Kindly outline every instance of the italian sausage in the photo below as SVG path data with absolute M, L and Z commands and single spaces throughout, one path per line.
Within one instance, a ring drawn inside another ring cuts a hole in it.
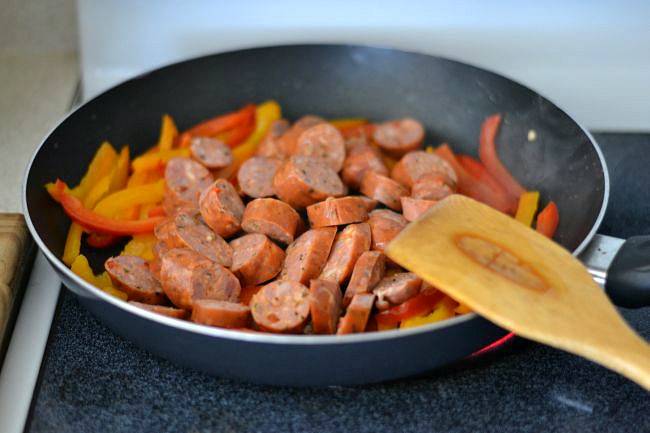
M 270 332 L 283 333 L 298 333 L 302 331 L 310 312 L 309 291 L 303 284 L 295 281 L 274 281 L 261 288 L 252 298 L 250 303 L 253 319 L 259 328 Z
M 343 298 L 343 305 L 348 305 L 355 294 L 370 292 L 379 281 L 384 277 L 386 264 L 386 259 L 383 253 L 376 251 L 365 251 L 358 259 L 355 265 Z
M 391 177 L 404 186 L 411 188 L 415 182 L 421 177 L 428 174 L 438 174 L 446 177 L 450 186 L 455 188 L 458 179 L 456 173 L 447 161 L 434 154 L 419 150 L 405 154 L 393 168 L 391 172 Z
M 401 197 L 402 209 L 402 213 L 404 217 L 407 221 L 412 222 L 416 220 L 437 202 L 436 200 L 430 200 L 418 199 L 410 197 Z
M 294 155 L 297 150 L 297 144 L 299 136 L 306 130 L 313 126 L 317 125 L 321 123 L 325 123 L 325 120 L 320 117 L 312 115 L 306 115 L 295 122 L 278 140 L 279 147 L 285 155 L 290 156 Z
M 370 227 L 367 223 L 349 224 L 339 233 L 336 236 L 326 263 L 319 277 L 321 279 L 332 281 L 342 284 L 348 279 L 359 257 L 364 252 L 369 250 L 371 245 L 371 232 Z
M 188 312 L 185 310 L 173 307 L 169 307 L 160 305 L 153 305 L 139 302 L 135 301 L 127 301 L 131 304 L 140 308 L 156 313 L 170 317 L 178 319 L 186 319 L 188 316 Z
M 175 215 L 177 208 L 186 207 L 198 208 L 199 194 L 214 181 L 213 176 L 203 165 L 189 158 L 180 157 L 171 159 L 167 164 L 165 170 L 165 199 L 163 203 L 167 215 Z
M 400 197 L 409 195 L 409 190 L 397 182 L 390 178 L 379 174 L 373 171 L 367 171 L 362 179 L 360 190 L 363 194 L 379 202 L 396 211 L 401 211 L 401 204 Z
M 447 181 L 446 175 L 434 174 L 427 174 L 422 176 L 414 182 L 411 191 L 411 197 L 416 199 L 431 200 L 441 200 L 454 193 L 454 188 L 451 187 Z
M 186 247 L 217 263 L 226 267 L 230 267 L 232 263 L 232 249 L 225 240 L 206 225 L 203 222 L 198 214 L 191 215 L 186 213 L 179 213 L 174 219 L 174 225 L 173 229 L 176 234 L 176 243 L 171 245 L 174 247 Z
M 313 332 L 316 334 L 336 334 L 336 328 L 340 313 L 341 301 L 341 292 L 339 286 L 335 282 L 317 279 L 310 280 L 309 296 L 310 310 Z
M 208 299 L 200 299 L 195 301 L 190 320 L 196 323 L 212 326 L 226 328 L 241 328 L 248 327 L 250 320 L 250 308 L 244 305 L 238 303 Z
M 300 215 L 291 206 L 284 202 L 273 198 L 261 198 L 250 201 L 247 205 L 244 211 L 241 225 L 242 229 L 248 233 L 260 233 L 280 242 L 286 244 L 292 243 L 300 220 Z
M 154 277 L 150 271 L 148 263 L 143 258 L 136 256 L 121 255 L 121 256 L 112 257 L 105 261 L 104 266 L 114 284 L 128 295 L 128 299 L 148 304 L 160 304 L 165 303 L 166 298 L 160 283 Z
M 241 284 L 245 287 L 253 286 L 265 282 L 278 275 L 282 267 L 285 257 L 285 252 L 266 236 L 262 234 L 248 234 L 235 239 L 230 242 L 233 252 L 233 258 L 231 270 L 240 278 Z
M 289 122 L 285 119 L 279 119 L 274 121 L 273 121 L 266 135 L 256 148 L 256 155 L 270 158 L 281 159 L 279 160 L 286 159 L 289 155 L 285 154 L 281 148 L 279 142 L 280 137 L 289 129 Z
M 393 155 L 398 157 L 418 148 L 422 145 L 425 133 L 423 125 L 418 121 L 411 118 L 403 118 L 405 119 L 393 120 L 377 125 L 373 133 L 373 139 L 380 147 Z
M 205 223 L 217 234 L 224 238 L 228 238 L 239 230 L 244 210 L 244 205 L 239 195 L 231 183 L 224 179 L 218 179 L 202 191 L 199 201 L 199 209 Z
M 343 335 L 353 333 L 359 333 L 364 332 L 375 301 L 375 295 L 372 293 L 359 293 L 354 295 L 348 307 L 344 316 L 341 320 L 337 331 L 337 335 Z
M 386 245 L 405 228 L 408 222 L 401 214 L 385 209 L 377 209 L 369 213 L 368 223 L 370 227 L 372 235 L 372 249 L 383 252 Z
M 348 196 L 339 198 L 327 198 L 326 200 L 311 205 L 306 208 L 309 221 L 312 227 L 316 228 L 320 227 L 340 225 L 362 222 L 368 219 L 368 215 L 367 204 L 365 200 L 357 196 Z
M 262 156 L 254 156 L 243 163 L 240 167 L 237 174 L 238 185 L 245 194 L 253 198 L 259 198 L 270 197 L 275 194 L 273 187 L 273 178 L 278 169 L 283 164 L 280 160 L 273 158 L 269 158 Z
M 307 129 L 301 133 L 297 140 L 296 155 L 301 155 L 317 157 L 323 159 L 335 172 L 339 172 L 343 166 L 346 154 L 344 139 L 338 129 L 329 123 L 321 123 Z
M 373 289 L 373 293 L 377 296 L 376 307 L 380 310 L 384 310 L 389 308 L 393 305 L 401 304 L 402 303 L 419 293 L 422 281 L 418 276 L 413 273 L 407 272 L 401 272 L 388 277 L 383 278 Z
M 284 263 L 279 278 L 281 280 L 296 281 L 306 285 L 310 280 L 318 277 L 327 261 L 336 233 L 336 227 L 323 227 L 325 228 L 311 229 L 304 233 L 299 237 L 287 248 Z
M 232 164 L 233 160 L 233 156 L 229 147 L 219 140 L 206 137 L 195 137 L 191 139 L 190 150 L 192 157 L 210 170 L 215 170 L 224 168 Z
M 343 181 L 352 188 L 359 189 L 364 176 L 367 171 L 373 171 L 378 174 L 388 176 L 389 172 L 377 150 L 369 146 L 362 147 L 358 146 L 354 151 L 347 156 L 344 162 L 341 175 Z
M 345 195 L 346 189 L 335 171 L 318 158 L 308 156 L 296 155 L 287 160 L 278 170 L 273 179 L 273 186 L 277 196 L 295 208 L 300 209 L 329 197 L 339 197 Z

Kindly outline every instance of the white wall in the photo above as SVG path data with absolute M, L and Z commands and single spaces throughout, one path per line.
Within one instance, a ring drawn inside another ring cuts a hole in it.
M 559 1 L 431 1 L 331 0 L 327 1 L 291 0 L 280 2 L 249 0 L 239 2 L 198 0 L 180 1 L 78 0 L 85 96 L 90 96 L 127 77 L 170 62 L 203 54 L 246 47 L 301 42 L 348 42 L 397 47 L 445 56 L 488 68 L 509 76 L 537 90 L 558 104 L 591 129 L 650 130 L 650 1 Z

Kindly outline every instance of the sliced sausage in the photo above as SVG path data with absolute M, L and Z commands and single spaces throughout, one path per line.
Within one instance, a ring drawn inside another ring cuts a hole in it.
M 224 238 L 231 236 L 239 230 L 244 210 L 244 205 L 239 195 L 231 183 L 224 179 L 218 179 L 202 191 L 199 201 L 199 207 L 201 215 L 208 226 L 216 233 Z
M 256 286 L 242 287 L 240 294 L 240 303 L 243 305 L 249 306 L 251 300 L 254 294 L 256 294 L 263 286 L 259 285 L 261 286 Z
M 400 214 L 386 209 L 378 209 L 369 213 L 368 223 L 371 229 L 372 237 L 372 249 L 383 252 L 386 245 L 404 229 L 409 222 Z
M 140 308 L 156 313 L 170 317 L 178 319 L 186 319 L 189 313 L 185 310 L 177 308 L 158 305 L 152 305 L 135 301 L 129 301 L 129 303 Z
M 164 205 L 167 215 L 171 215 L 175 214 L 177 209 L 183 207 L 189 207 L 198 208 L 199 194 L 214 181 L 213 177 L 206 167 L 195 161 L 189 158 L 180 157 L 171 159 L 167 164 L 165 170 L 165 185 L 166 187 Z
M 391 172 L 391 177 L 404 186 L 411 188 L 415 182 L 424 175 L 433 174 L 438 174 L 446 177 L 450 186 L 454 187 L 458 180 L 456 173 L 447 161 L 434 154 L 429 153 L 420 150 L 407 153 L 393 168 Z
M 418 121 L 411 118 L 405 118 L 403 119 L 390 121 L 377 125 L 373 133 L 373 140 L 383 149 L 395 156 L 401 156 L 408 152 L 419 148 L 423 142 L 425 133 L 423 125 Z
M 341 320 L 337 332 L 338 335 L 343 335 L 353 333 L 359 333 L 364 332 L 375 301 L 375 295 L 372 293 L 359 293 L 354 295 L 348 307 L 344 316 Z
M 278 159 L 286 159 L 289 155 L 285 154 L 281 148 L 279 142 L 280 137 L 289 129 L 289 122 L 285 119 L 280 119 L 272 122 L 268 132 L 261 142 L 258 145 L 256 149 L 256 155 Z
M 407 272 L 401 272 L 388 277 L 383 278 L 373 289 L 373 293 L 377 296 L 377 300 L 376 305 L 378 309 L 383 310 L 387 309 L 394 305 L 404 302 L 419 293 L 421 287 L 422 281 L 418 276 L 413 273 Z
M 401 211 L 401 206 L 400 197 L 409 195 L 409 190 L 397 182 L 390 178 L 376 173 L 372 171 L 367 171 L 362 180 L 360 191 L 367 196 L 381 203 L 394 210 Z
M 209 169 L 215 170 L 224 168 L 232 164 L 233 160 L 232 152 L 228 146 L 219 140 L 206 137 L 195 137 L 191 139 L 190 150 L 192 157 Z
M 376 208 L 378 204 L 378 201 L 363 195 L 361 195 L 357 197 L 363 201 L 363 202 L 368 212 L 370 212 Z
M 321 123 L 307 129 L 300 134 L 297 141 L 296 154 L 317 157 L 323 159 L 335 172 L 339 172 L 343 166 L 346 154 L 344 139 L 338 129 L 329 123 Z
M 251 197 L 255 198 L 272 197 L 275 193 L 273 187 L 273 178 L 277 170 L 283 164 L 279 159 L 269 158 L 262 156 L 254 156 L 243 163 L 240 167 L 237 174 L 238 185 L 245 194 Z
M 310 310 L 313 332 L 316 334 L 336 334 L 336 328 L 340 313 L 341 301 L 341 290 L 336 282 L 316 279 L 310 281 L 309 296 Z
M 165 245 L 170 248 L 176 246 L 178 243 L 178 239 L 175 230 L 174 217 L 169 217 L 162 220 L 154 227 L 154 235 L 159 242 L 155 245 Z
M 207 259 L 194 251 L 183 248 L 174 248 L 165 253 L 161 259 L 161 284 L 166 295 L 177 307 L 192 311 L 194 303 L 197 299 L 211 299 L 237 302 L 241 288 L 239 281 L 235 275 L 224 267 Z
M 196 323 L 212 326 L 226 328 L 239 328 L 248 327 L 250 320 L 250 308 L 244 305 L 238 303 L 208 299 L 200 299 L 195 301 L 190 320 Z
M 161 285 L 151 273 L 147 261 L 138 256 L 121 255 L 109 258 L 105 263 L 105 268 L 114 284 L 128 295 L 128 299 L 149 304 L 161 304 L 165 302 L 166 298 Z
M 345 188 L 337 173 L 320 159 L 308 156 L 296 155 L 287 160 L 278 170 L 273 179 L 273 186 L 277 196 L 295 208 L 300 209 L 332 196 L 337 197 L 345 195 Z
M 436 200 L 428 200 L 418 199 L 410 197 L 401 197 L 402 209 L 402 213 L 404 217 L 407 221 L 412 222 L 416 220 L 437 202 Z
M 223 266 L 230 267 L 232 263 L 232 249 L 225 240 L 206 225 L 203 222 L 198 214 L 191 215 L 186 213 L 180 213 L 174 219 L 174 226 L 172 230 L 176 232 L 177 244 L 171 244 L 175 247 L 186 247 Z
M 296 239 L 286 250 L 286 255 L 280 275 L 279 279 L 299 282 L 306 285 L 310 280 L 318 277 L 327 261 L 336 233 L 336 227 L 325 227 L 316 229 L 309 230 Z
M 365 251 L 358 259 L 355 265 L 349 282 L 347 286 L 343 300 L 343 305 L 348 305 L 355 294 L 362 293 L 369 293 L 379 281 L 383 278 L 385 273 L 386 259 L 383 253 L 376 251 Z
M 266 236 L 262 234 L 248 234 L 231 241 L 230 245 L 233 251 L 233 258 L 231 271 L 240 277 L 241 284 L 245 287 L 254 286 L 269 280 L 277 275 L 281 270 L 285 257 L 285 252 Z
M 342 284 L 348 279 L 359 257 L 364 252 L 369 250 L 371 245 L 371 233 L 370 226 L 366 223 L 350 224 L 343 230 L 337 234 L 328 259 L 319 277 L 321 279 L 332 281 Z
M 252 297 L 250 303 L 253 319 L 260 329 L 278 333 L 294 333 L 301 332 L 309 315 L 309 291 L 305 285 L 295 281 L 275 281 L 266 285 Z
M 294 155 L 297 150 L 297 144 L 299 136 L 305 131 L 311 127 L 325 122 L 324 118 L 312 115 L 306 115 L 295 122 L 278 140 L 279 147 L 285 155 L 290 156 Z
M 345 143 L 346 155 L 350 155 L 367 150 L 370 147 L 368 142 L 368 138 L 365 133 L 364 129 L 359 129 L 360 133 L 349 137 L 345 138 Z
M 267 198 L 256 199 L 248 203 L 243 214 L 242 223 L 241 228 L 248 233 L 260 233 L 285 244 L 289 244 L 293 241 L 300 219 L 300 215 L 290 206 L 286 203 L 277 199 Z
M 422 176 L 414 182 L 411 191 L 411 197 L 418 199 L 439 201 L 454 193 L 454 189 L 449 185 L 447 175 L 433 174 L 427 174 Z
M 366 221 L 368 217 L 367 203 L 361 197 L 355 196 L 347 196 L 339 198 L 329 198 L 323 201 L 307 207 L 307 213 L 311 226 L 315 228 L 320 227 L 348 224 Z
M 348 154 L 344 162 L 341 176 L 343 181 L 352 188 L 359 189 L 364 176 L 367 171 L 373 171 L 384 176 L 388 176 L 389 172 L 377 150 L 369 146 L 363 147 L 359 146 L 354 149 L 353 153 Z

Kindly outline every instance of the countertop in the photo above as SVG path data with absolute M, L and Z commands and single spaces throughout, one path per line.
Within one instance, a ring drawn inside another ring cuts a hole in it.
M 650 394 L 620 376 L 581 358 L 538 344 L 517 338 L 490 352 L 420 376 L 378 385 L 313 389 L 296 389 L 253 385 L 209 376 L 199 372 L 179 367 L 144 351 L 113 333 L 84 310 L 69 292 L 62 291 L 26 430 L 35 433 L 68 431 L 99 432 L 176 432 L 394 432 L 650 432 Z M 650 134 L 596 134 L 609 164 L 612 190 L 610 205 L 600 232 L 621 237 L 650 233 L 650 173 L 647 169 Z M 638 310 L 621 310 L 624 317 L 645 339 L 650 339 L 650 307 Z

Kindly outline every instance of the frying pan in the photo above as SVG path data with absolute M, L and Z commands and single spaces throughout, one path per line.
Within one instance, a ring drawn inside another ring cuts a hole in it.
M 505 117 L 498 140 L 501 158 L 523 185 L 541 192 L 543 200 L 555 199 L 562 217 L 555 239 L 576 255 L 587 246 L 604 216 L 609 186 L 605 161 L 594 139 L 562 110 L 532 90 L 492 72 L 447 59 L 389 49 L 347 45 L 298 45 L 250 49 L 203 57 L 164 67 L 127 81 L 94 98 L 68 115 L 47 137 L 34 154 L 25 174 L 23 198 L 26 220 L 36 242 L 65 284 L 88 310 L 117 333 L 148 350 L 171 361 L 216 375 L 260 383 L 299 386 L 372 383 L 415 374 L 458 360 L 495 341 L 507 332 L 473 313 L 419 328 L 342 336 L 305 336 L 246 333 L 203 326 L 150 313 L 114 298 L 77 277 L 60 260 L 70 220 L 46 192 L 42 185 L 59 177 L 72 184 L 77 183 L 100 142 L 107 140 L 118 146 L 129 144 L 135 156 L 156 142 L 161 114 L 171 113 L 181 130 L 213 115 L 235 109 L 248 102 L 275 99 L 281 104 L 285 118 L 294 119 L 309 112 L 326 118 L 358 116 L 379 120 L 410 116 L 421 120 L 427 129 L 426 143 L 448 142 L 458 152 L 476 154 L 480 123 L 486 116 L 500 111 Z M 119 250 L 84 251 L 96 272 L 101 271 L 104 260 Z M 526 138 L 532 129 L 537 138 L 531 142 Z

